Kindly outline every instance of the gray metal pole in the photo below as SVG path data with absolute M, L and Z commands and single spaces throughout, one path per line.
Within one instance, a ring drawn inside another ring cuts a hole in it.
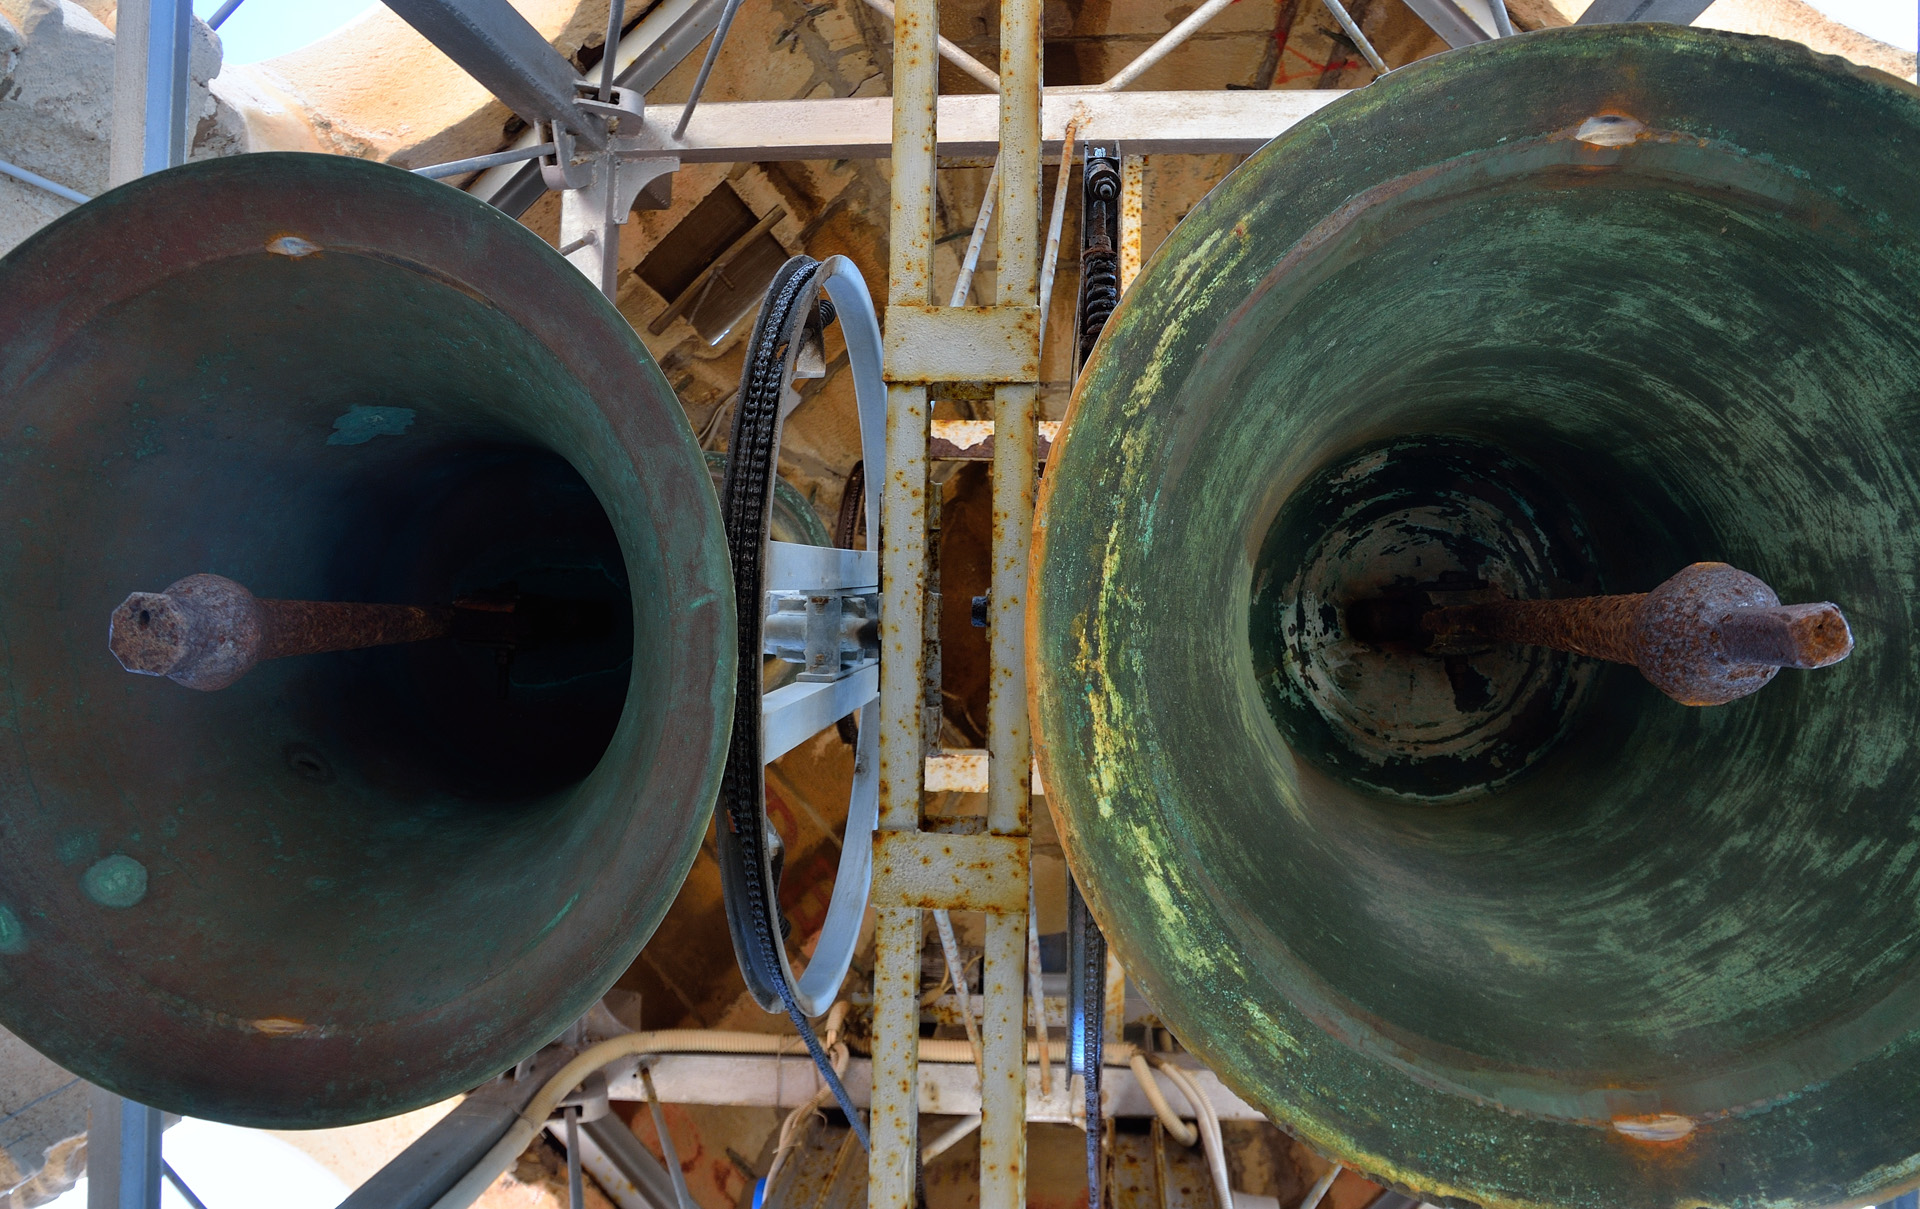
M 190 0 L 128 0 L 119 7 L 116 23 L 114 100 L 109 181 L 114 186 L 185 162 L 187 147 L 186 132 L 192 14 Z
M 93 1087 L 89 1099 L 88 1161 L 88 1209 L 159 1209 L 162 1174 L 161 1139 L 163 1122 L 160 1110 L 130 1101 L 99 1087 Z

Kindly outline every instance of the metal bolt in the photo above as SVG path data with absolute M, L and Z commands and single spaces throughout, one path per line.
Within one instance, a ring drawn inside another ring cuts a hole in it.
M 1841 610 L 1832 603 L 1781 605 L 1775 592 L 1760 579 L 1724 563 L 1704 562 L 1690 565 L 1648 593 L 1561 600 L 1513 601 L 1443 607 L 1423 613 L 1419 628 L 1448 644 L 1479 641 L 1538 645 L 1636 666 L 1651 683 L 1682 704 L 1705 706 L 1726 703 L 1752 693 L 1770 681 L 1782 667 L 1813 669 L 1840 662 L 1852 651 L 1853 639 Z
M 210 574 L 197 574 L 181 579 L 160 593 L 133 592 L 114 612 L 110 622 L 109 647 L 126 671 L 166 677 L 188 687 L 208 692 L 230 686 L 260 661 L 292 655 L 345 650 L 416 641 L 448 634 L 452 610 L 387 604 L 262 600 L 233 580 Z

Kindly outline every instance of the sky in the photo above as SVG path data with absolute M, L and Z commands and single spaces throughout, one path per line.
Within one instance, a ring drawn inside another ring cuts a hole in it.
M 374 6 L 377 0 L 247 0 L 220 28 L 226 62 L 236 64 L 252 63 L 295 50 L 330 33 Z M 1808 0 L 1814 6 L 1832 18 L 1880 40 L 1913 51 L 1920 31 L 1920 0 Z M 222 0 L 194 0 L 194 11 L 204 19 L 212 17 Z
M 327 35 L 374 6 L 377 0 L 245 0 L 219 29 L 224 63 L 245 64 L 282 55 Z M 221 7 L 222 0 L 193 0 L 194 13 L 206 21 Z
M 278 1209 L 333 1209 L 351 1190 L 337 1177 L 292 1144 L 261 1131 L 187 1118 L 163 1133 L 162 1155 L 208 1209 L 257 1209 L 266 1204 Z M 47 1209 L 87 1209 L 87 1182 L 84 1176 L 75 1187 L 50 1203 Z M 163 1181 L 161 1209 L 190 1209 L 189 1204 L 169 1182 Z
M 1831 18 L 1883 42 L 1911 51 L 1916 49 L 1916 41 L 1920 34 L 1920 5 L 1914 0 L 1807 0 L 1810 4 Z
M 226 63 L 252 63 L 295 50 L 330 33 L 374 6 L 377 0 L 247 0 L 220 28 Z M 1920 36 L 1920 0 L 1808 0 L 1828 16 L 1889 44 L 1913 51 Z M 194 12 L 206 20 L 221 6 L 221 0 L 194 0 Z

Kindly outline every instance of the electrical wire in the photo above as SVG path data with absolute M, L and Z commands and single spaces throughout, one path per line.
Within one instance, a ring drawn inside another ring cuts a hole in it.
M 1198 1142 L 1199 1134 L 1197 1128 L 1186 1123 L 1172 1109 L 1166 1100 L 1144 1055 L 1136 1053 L 1130 1056 L 1129 1064 L 1142 1090 L 1168 1134 L 1182 1145 L 1191 1146 Z
M 814 1096 L 788 1114 L 780 1128 L 774 1153 L 763 1185 L 771 1190 L 789 1155 L 798 1145 L 800 1124 L 833 1098 L 832 1089 L 823 1085 Z M 849 1006 L 844 1000 L 835 1003 L 828 1013 L 823 1043 L 837 1073 L 843 1077 L 850 1060 L 850 1051 L 838 1036 Z
M 622 1059 L 669 1054 L 798 1055 L 805 1049 L 802 1039 L 794 1035 L 749 1033 L 722 1030 L 688 1029 L 635 1032 L 599 1042 L 576 1055 L 539 1089 L 503 1135 L 472 1169 L 432 1205 L 434 1209 L 467 1209 L 501 1173 L 506 1172 L 551 1117 L 559 1103 L 590 1075 Z M 971 1047 L 965 1040 L 921 1039 L 917 1048 L 921 1062 L 972 1065 Z M 1111 1043 L 1104 1047 L 1103 1058 L 1107 1065 L 1129 1065 L 1139 1050 L 1130 1043 Z M 1066 1041 L 1049 1041 L 1048 1048 L 1054 1061 L 1065 1061 Z M 1037 1061 L 1037 1046 L 1028 1042 L 1026 1061 Z M 650 1081 L 650 1073 L 643 1072 L 643 1081 Z
M 1195 1114 L 1197 1127 L 1221 1205 L 1227 1209 L 1233 1207 L 1233 1194 L 1224 1155 L 1224 1142 L 1218 1118 L 1210 1102 L 1201 1092 L 1188 1073 L 1176 1066 L 1160 1061 L 1158 1065 L 1187 1099 Z

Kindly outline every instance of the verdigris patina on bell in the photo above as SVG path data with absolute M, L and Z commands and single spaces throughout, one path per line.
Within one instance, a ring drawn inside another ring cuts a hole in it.
M 1192 212 L 1129 291 L 1090 362 L 1044 480 L 1029 624 L 1034 723 L 1048 796 L 1086 896 L 1158 1012 L 1241 1093 L 1326 1154 L 1442 1205 L 1688 1208 L 1866 1204 L 1920 1181 L 1920 687 L 1914 572 L 1920 561 L 1920 90 L 1781 41 L 1665 26 L 1600 26 L 1506 38 L 1410 65 L 1325 108 L 1253 157 Z M 1390 649 L 1353 622 L 1395 591 L 1458 594 L 1428 606 L 1644 592 L 1696 562 L 1730 563 L 1789 601 L 1835 602 L 1851 625 L 1852 656 L 1820 671 L 1783 670 L 1754 695 L 1706 709 L 1679 704 L 1632 668 L 1534 647 Z

